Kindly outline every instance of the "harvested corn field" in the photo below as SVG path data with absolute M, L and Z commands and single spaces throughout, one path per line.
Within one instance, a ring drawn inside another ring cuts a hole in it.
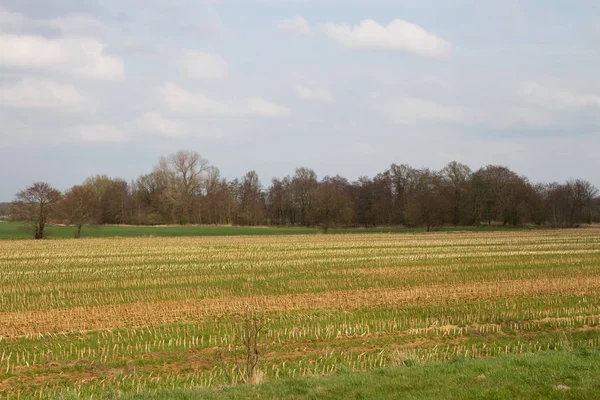
M 358 371 L 450 360 L 600 346 L 600 229 L 555 231 L 411 234 L 99 239 L 1 242 L 0 249 L 0 396 L 8 398 L 55 398 L 61 395 L 88 398 L 108 393 L 152 392 L 160 389 L 216 387 L 241 383 L 248 378 L 239 373 L 238 362 L 247 356 L 243 343 L 243 329 L 250 318 L 260 321 L 259 357 L 252 381 L 334 373 L 341 368 Z

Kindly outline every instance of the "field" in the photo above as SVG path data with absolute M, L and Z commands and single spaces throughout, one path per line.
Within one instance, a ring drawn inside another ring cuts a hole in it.
M 325 395 L 342 381 L 366 391 L 367 382 L 380 377 L 382 383 L 414 382 L 417 386 L 435 374 L 456 379 L 446 384 L 495 389 L 481 371 L 497 371 L 498 390 L 521 369 L 537 368 L 548 375 L 532 377 L 527 383 L 552 391 L 565 385 L 574 399 L 600 390 L 597 380 L 600 339 L 600 229 L 448 233 L 197 237 L 103 238 L 79 240 L 13 240 L 0 243 L 0 398 L 113 398 L 150 395 L 161 398 L 174 391 L 194 399 L 194 390 L 212 389 L 202 397 L 229 396 L 248 397 L 247 386 L 226 390 L 214 389 L 243 382 L 235 370 L 235 358 L 245 356 L 238 333 L 250 314 L 262 322 L 258 377 L 267 383 L 255 387 L 259 392 L 287 382 L 304 387 L 304 394 Z M 269 391 L 264 396 L 281 397 Z M 353 375 L 352 371 L 372 373 Z

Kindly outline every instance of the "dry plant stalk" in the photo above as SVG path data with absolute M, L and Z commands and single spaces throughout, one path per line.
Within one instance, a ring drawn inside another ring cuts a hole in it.
M 259 384 L 262 380 L 264 375 L 258 368 L 260 357 L 259 344 L 260 338 L 260 334 L 264 327 L 264 319 L 248 306 L 247 306 L 241 323 L 233 341 L 233 347 L 232 351 L 234 360 L 233 373 L 229 373 L 222 351 L 218 352 L 219 363 L 222 369 L 229 377 L 232 383 L 239 381 L 252 384 Z M 243 353 L 243 357 L 239 357 L 238 346 L 240 346 Z

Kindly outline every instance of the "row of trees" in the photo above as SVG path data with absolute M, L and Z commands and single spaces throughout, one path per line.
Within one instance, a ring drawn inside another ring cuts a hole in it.
M 600 220 L 600 201 L 596 188 L 587 181 L 576 179 L 563 183 L 534 184 L 504 166 L 489 165 L 474 172 L 464 164 L 453 161 L 440 171 L 394 164 L 388 169 L 372 178 L 362 177 L 353 183 L 340 176 L 328 176 L 320 180 L 311 168 L 296 168 L 294 175 L 273 179 L 267 188 L 262 185 L 256 172 L 250 171 L 242 178 L 229 181 L 221 177 L 218 170 L 196 152 L 181 151 L 166 157 L 162 157 L 150 173 L 141 176 L 132 182 L 97 174 L 62 194 L 45 183 L 38 183 L 18 193 L 10 208 L 14 219 L 33 222 L 35 238 L 44 237 L 44 225 L 50 221 L 75 225 L 78 237 L 83 226 L 89 224 L 128 224 L 145 225 L 168 224 L 215 224 L 321 226 L 325 231 L 331 226 L 423 226 L 428 229 L 449 224 L 456 225 L 490 224 L 517 225 L 527 223 L 560 227 L 569 227 Z

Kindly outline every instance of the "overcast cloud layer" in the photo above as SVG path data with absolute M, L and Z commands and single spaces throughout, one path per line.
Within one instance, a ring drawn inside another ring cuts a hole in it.
M 0 0 L 0 201 L 11 201 L 15 192 L 36 180 L 45 180 L 62 190 L 100 172 L 130 180 L 152 169 L 158 157 L 181 149 L 196 150 L 230 179 L 255 169 L 266 186 L 272 177 L 292 174 L 296 166 L 313 167 L 320 176 L 340 174 L 350 179 L 382 172 L 393 162 L 438 168 L 455 159 L 476 168 L 489 164 L 503 164 L 535 181 L 564 180 L 578 176 L 600 186 L 600 3 L 596 0 L 564 1 L 370 0 L 236 0 L 163 1 L 159 0 L 106 0 L 99 2 L 72 0 Z

